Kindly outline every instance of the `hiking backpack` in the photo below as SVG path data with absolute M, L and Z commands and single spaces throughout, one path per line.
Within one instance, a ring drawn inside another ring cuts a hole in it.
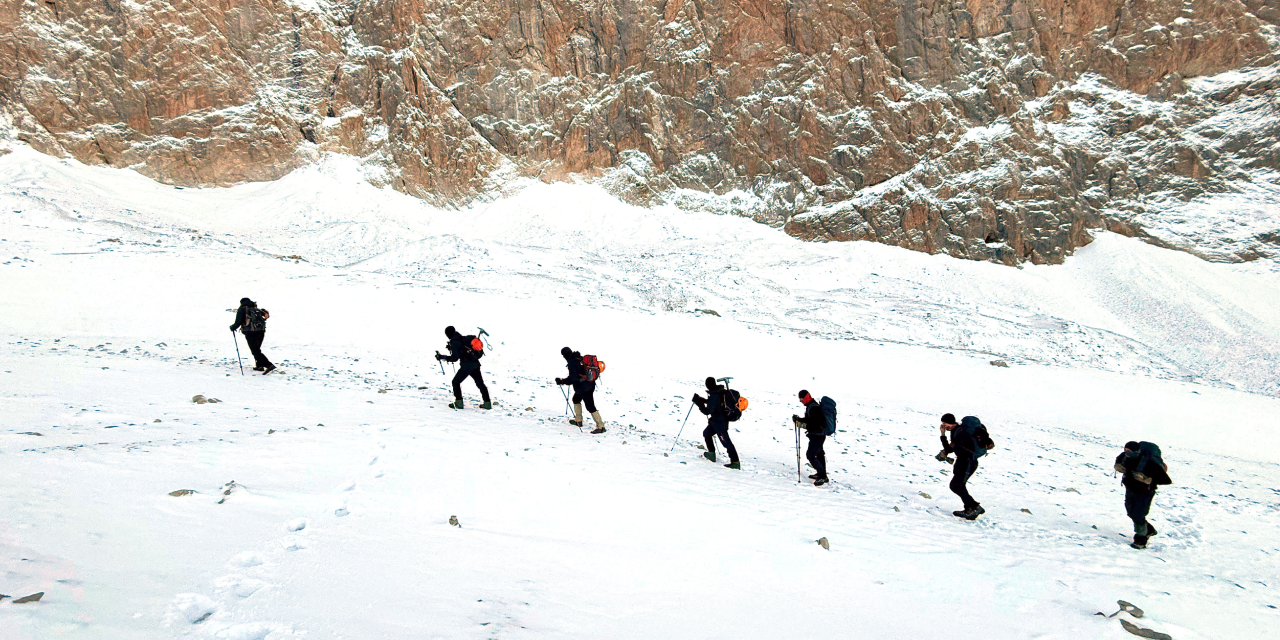
M 256 332 L 265 331 L 265 324 L 270 315 L 267 310 L 256 307 L 247 309 L 244 330 Z
M 484 355 L 484 344 L 477 336 L 464 336 L 463 341 L 466 355 L 476 360 L 481 359 Z
M 978 451 L 973 452 L 975 458 L 986 456 L 988 449 L 996 449 L 996 440 L 991 440 L 991 434 L 987 433 L 987 425 L 979 424 L 977 429 L 973 429 L 973 442 L 978 443 Z
M 743 411 L 747 408 L 748 404 L 747 399 L 742 397 L 739 392 L 726 387 L 724 391 L 723 399 L 727 422 L 733 422 L 740 419 Z
M 1132 471 L 1136 479 L 1146 484 L 1159 485 L 1166 485 L 1171 484 L 1171 479 L 1168 475 L 1163 462 L 1161 452 L 1157 444 L 1144 441 L 1139 443 L 1139 449 L 1137 453 L 1137 460 L 1133 467 Z
M 581 360 L 584 371 L 583 375 L 584 381 L 590 382 L 594 382 L 599 378 L 601 373 L 605 370 L 606 366 L 604 362 L 599 360 L 596 355 L 582 355 Z
M 820 405 L 824 415 L 826 425 L 821 435 L 829 437 L 834 435 L 837 430 L 836 426 L 837 422 L 836 406 L 836 402 L 830 398 L 825 396 L 821 398 Z

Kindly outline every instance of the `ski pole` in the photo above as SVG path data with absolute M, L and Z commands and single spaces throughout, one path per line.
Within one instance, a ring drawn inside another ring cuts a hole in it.
M 686 415 L 686 417 L 674 441 L 672 447 L 670 451 L 673 451 L 676 445 L 685 425 L 691 413 L 693 406 L 692 402 L 690 408 Z
M 562 396 L 564 396 L 566 404 L 565 405 L 565 411 L 564 415 L 567 416 L 569 412 L 569 405 L 570 407 L 569 397 L 565 389 L 559 385 L 556 386 L 562 391 Z
M 235 349 L 237 354 L 237 358 L 240 368 L 243 377 L 245 375 L 244 372 L 242 360 L 238 348 L 238 339 L 236 338 L 234 330 L 232 331 L 233 337 L 233 344 L 235 344 Z
M 796 437 L 796 450 L 797 470 L 798 482 L 803 483 L 803 477 L 800 453 L 800 429 L 798 425 L 795 425 Z

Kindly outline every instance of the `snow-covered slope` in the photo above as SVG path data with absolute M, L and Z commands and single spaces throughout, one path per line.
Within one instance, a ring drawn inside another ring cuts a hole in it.
M 1091 615 L 1123 598 L 1146 609 L 1148 624 L 1179 639 L 1262 637 L 1277 623 L 1275 526 L 1280 525 L 1280 435 L 1274 430 L 1278 307 L 1275 276 L 1243 265 L 1215 265 L 1117 236 L 1105 236 L 1062 266 L 1014 269 L 929 256 L 867 243 L 805 244 L 741 219 L 626 207 L 589 186 L 534 184 L 482 208 L 437 212 L 401 195 L 364 186 L 337 160 L 276 182 L 221 190 L 175 190 L 123 172 L 86 168 L 18 149 L 0 159 L 0 567 L 0 594 L 47 593 L 39 605 L 0 603 L 0 636 L 22 638 L 799 637 L 1124 638 L 1118 622 Z M 1158 496 L 1152 518 L 1161 531 L 1145 553 L 1124 546 L 1130 528 L 1110 461 L 1129 438 L 1160 442 L 1176 483 Z M 971 483 L 989 513 L 975 523 L 959 521 L 936 450 L 938 414 L 980 415 L 1000 444 Z M 707 375 L 731 376 L 752 405 L 732 434 L 745 462 L 739 473 L 701 459 L 696 415 L 671 451 L 692 395 Z M 447 381 L 431 358 L 448 323 L 494 335 L 484 371 L 498 405 L 493 412 L 447 410 Z M 842 433 L 827 447 L 834 483 L 825 489 L 797 483 L 791 416 L 801 387 L 840 401 Z M 557 351 L 567 343 L 609 363 L 599 399 L 610 432 L 593 438 L 564 423 L 564 400 L 549 381 L 564 370 Z M 266 349 L 284 374 L 241 378 L 227 331 L 235 301 L 248 294 L 272 311 Z M 195 393 L 220 398 L 219 404 L 192 404 Z

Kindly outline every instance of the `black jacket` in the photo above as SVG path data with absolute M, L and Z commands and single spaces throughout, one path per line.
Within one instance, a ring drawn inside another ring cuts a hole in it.
M 827 425 L 825 415 L 820 403 L 816 399 L 806 405 L 806 412 L 804 417 L 800 421 L 800 426 L 802 426 L 810 437 L 821 434 L 825 430 Z
M 446 361 L 459 363 L 459 369 L 463 371 L 467 371 L 481 368 L 479 359 L 472 355 L 468 345 L 475 336 L 464 336 L 460 334 L 456 334 L 450 338 L 448 345 L 449 355 L 443 357 L 442 359 Z
M 728 413 L 725 404 L 726 389 L 722 386 L 718 385 L 715 389 L 710 391 L 707 398 L 695 397 L 694 401 L 697 405 L 702 413 L 709 416 L 708 425 L 728 425 Z
M 948 453 L 955 453 L 957 458 L 966 457 L 971 458 L 975 456 L 978 446 L 974 435 L 977 428 L 981 423 L 975 418 L 970 416 L 964 418 L 956 428 L 950 431 L 950 443 L 945 435 L 940 437 L 944 450 Z
M 576 351 L 565 357 L 568 371 L 568 375 L 562 379 L 564 384 L 572 385 L 576 392 L 588 389 L 594 389 L 595 382 L 587 379 L 588 378 L 586 366 L 582 362 L 582 357 L 580 353 Z

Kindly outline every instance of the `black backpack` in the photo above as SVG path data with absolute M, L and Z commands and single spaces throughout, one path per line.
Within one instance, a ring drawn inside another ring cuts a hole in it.
M 730 423 L 739 420 L 742 416 L 742 407 L 743 403 L 740 393 L 735 390 L 726 388 L 722 395 L 726 418 Z
M 265 331 L 265 324 L 270 315 L 267 310 L 256 307 L 247 308 L 244 330 L 256 332 Z
M 1156 444 L 1144 441 L 1139 443 L 1139 449 L 1133 457 L 1137 459 L 1132 464 L 1132 468 L 1126 467 L 1134 474 L 1136 479 L 1147 484 L 1162 485 L 1171 485 L 1171 479 L 1166 472 L 1160 449 Z M 1151 482 L 1143 481 L 1144 477 Z
M 483 342 L 477 336 L 471 335 L 462 338 L 464 354 L 468 359 L 474 360 L 478 360 L 484 356 Z

